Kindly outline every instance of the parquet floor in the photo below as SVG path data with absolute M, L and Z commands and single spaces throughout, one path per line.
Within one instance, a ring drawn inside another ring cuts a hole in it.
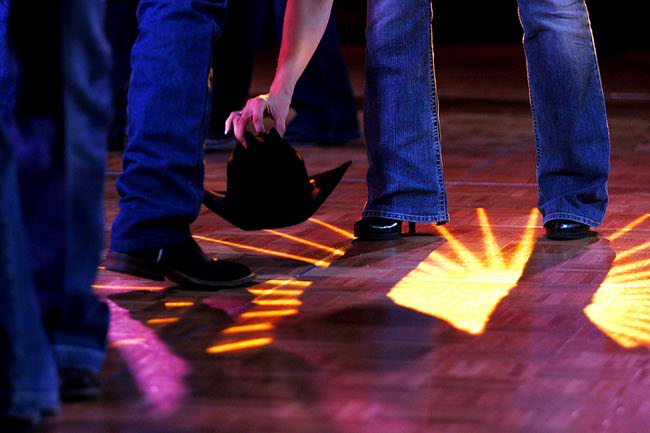
M 109 355 L 103 375 L 105 396 L 100 401 L 66 406 L 60 416 L 46 424 L 46 433 L 98 433 L 308 433 L 647 432 L 650 419 L 650 90 L 648 53 L 623 54 L 602 61 L 613 146 L 609 212 L 597 239 L 563 243 L 545 240 L 536 208 L 535 158 L 522 57 L 517 47 L 446 47 L 438 53 L 445 169 L 452 221 L 442 228 L 418 224 L 418 235 L 383 243 L 351 242 L 351 229 L 364 203 L 366 159 L 362 140 L 339 147 L 299 147 L 311 174 L 350 159 L 354 162 L 341 184 L 310 222 L 279 231 L 242 232 L 204 209 L 192 229 L 204 250 L 221 258 L 239 260 L 257 271 L 256 283 L 248 288 L 208 293 L 182 291 L 173 286 L 100 270 L 96 291 L 106 299 L 112 312 Z M 211 187 L 224 186 L 227 152 L 210 154 L 206 159 L 206 184 Z M 122 155 L 112 154 L 106 196 L 107 219 L 110 224 L 117 211 L 114 183 Z M 354 48 L 346 48 L 356 93 L 360 96 L 360 70 Z M 268 69 L 256 77 L 256 86 L 263 88 Z

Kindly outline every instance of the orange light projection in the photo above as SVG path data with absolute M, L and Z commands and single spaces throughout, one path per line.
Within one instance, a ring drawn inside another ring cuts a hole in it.
M 194 306 L 194 302 L 184 301 L 177 301 L 175 302 L 166 302 L 165 301 L 164 306 L 168 308 L 184 308 Z
M 232 343 L 223 344 L 214 346 L 207 349 L 207 353 L 216 354 L 228 352 L 250 348 L 264 346 L 269 344 L 272 342 L 272 338 L 259 338 L 257 339 L 245 340 Z
M 309 221 L 322 226 L 330 230 L 343 236 L 348 239 L 355 239 L 355 237 L 351 232 L 347 231 L 335 226 L 324 222 L 318 219 L 314 218 L 310 218 Z
M 536 209 L 532 210 L 526 227 L 513 252 L 503 248 L 497 242 L 484 209 L 477 209 L 478 216 L 482 232 L 483 251 L 472 251 L 443 226 L 437 228 L 446 239 L 450 252 L 434 251 L 422 262 L 392 288 L 388 295 L 396 304 L 442 319 L 458 329 L 473 334 L 481 334 L 495 308 L 517 283 L 522 274 L 535 243 L 535 230 L 539 215 Z
M 254 306 L 252 310 L 240 314 L 236 320 L 237 324 L 222 331 L 220 338 L 226 340 L 206 349 L 208 353 L 219 354 L 270 345 L 274 340 L 269 334 L 274 328 L 274 324 L 286 317 L 298 314 L 299 310 L 295 308 L 285 308 L 290 306 L 297 307 L 303 304 L 298 298 L 313 282 L 288 279 L 274 279 L 248 289 L 250 293 L 257 296 L 252 302 Z M 253 338 L 247 338 L 252 334 Z M 265 320 L 260 323 L 260 319 Z
M 252 302 L 257 305 L 264 306 L 298 306 L 303 305 L 301 301 L 297 299 L 259 299 Z
M 650 242 L 646 242 L 636 246 L 618 252 L 612 266 L 605 279 L 593 297 L 591 304 L 586 307 L 584 311 L 590 321 L 608 336 L 625 348 L 650 347 Z M 608 238 L 612 246 L 616 246 L 617 240 L 649 218 L 650 214 L 646 214 L 616 232 Z
M 160 291 L 165 289 L 165 286 L 147 286 L 125 285 L 92 285 L 92 289 L 107 290 L 125 290 L 132 291 L 136 290 L 151 291 Z
M 151 325 L 160 324 L 165 324 L 178 322 L 179 318 L 174 317 L 172 318 L 160 318 L 150 319 L 145 322 L 148 324 L 153 324 Z
M 268 249 L 255 247 L 243 244 L 236 243 L 212 238 L 194 235 L 193 238 L 200 240 L 224 245 L 256 252 L 264 254 L 296 260 L 308 263 L 320 267 L 326 268 L 330 266 L 331 262 L 324 259 L 314 259 L 302 256 L 285 253 Z
M 251 289 L 247 290 L 252 294 L 259 295 L 266 295 L 272 293 L 276 295 L 293 296 L 298 296 L 302 294 L 305 290 L 295 289 L 280 289 L 272 291 L 265 289 Z
M 251 332 L 268 331 L 273 329 L 273 325 L 270 323 L 259 323 L 259 324 L 236 326 L 233 326 L 228 328 L 221 333 L 225 334 L 234 334 Z
M 302 244 L 308 246 L 325 251 L 332 254 L 336 256 L 341 256 L 345 254 L 345 251 L 327 246 L 319 243 L 314 242 L 294 236 L 274 230 L 264 230 L 265 232 L 297 242 Z
M 298 309 L 285 309 L 283 310 L 255 311 L 244 313 L 239 317 L 243 318 L 261 318 L 280 317 L 298 314 Z
M 112 347 L 118 347 L 134 345 L 140 344 L 145 342 L 147 340 L 144 338 L 131 338 L 129 339 L 123 339 L 114 341 L 110 343 L 111 348 Z

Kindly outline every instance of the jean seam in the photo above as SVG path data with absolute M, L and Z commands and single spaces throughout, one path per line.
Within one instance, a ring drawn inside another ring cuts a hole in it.
M 437 171 L 438 192 L 439 194 L 438 203 L 439 209 L 446 214 L 447 210 L 446 192 L 445 190 L 440 140 L 439 116 L 436 86 L 433 38 L 433 3 L 429 0 L 429 18 L 428 22 L 429 32 L 429 40 L 428 58 L 430 70 L 430 86 L 429 103 L 433 125 L 435 160 Z

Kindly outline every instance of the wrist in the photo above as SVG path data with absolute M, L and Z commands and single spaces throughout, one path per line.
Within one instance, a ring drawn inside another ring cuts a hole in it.
M 269 91 L 269 95 L 282 99 L 291 99 L 293 92 L 293 87 L 285 84 L 279 84 L 274 82 L 271 86 Z

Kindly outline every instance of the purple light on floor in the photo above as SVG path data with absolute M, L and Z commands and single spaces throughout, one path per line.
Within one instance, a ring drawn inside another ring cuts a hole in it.
M 184 381 L 191 369 L 187 361 L 173 353 L 163 342 L 159 340 L 154 331 L 140 322 L 130 317 L 129 311 L 120 307 L 110 300 L 106 300 L 111 312 L 111 322 L 109 332 L 109 338 L 112 347 L 119 351 L 126 363 L 140 392 L 151 409 L 152 413 L 158 415 L 167 415 L 176 411 L 181 405 L 188 391 Z

